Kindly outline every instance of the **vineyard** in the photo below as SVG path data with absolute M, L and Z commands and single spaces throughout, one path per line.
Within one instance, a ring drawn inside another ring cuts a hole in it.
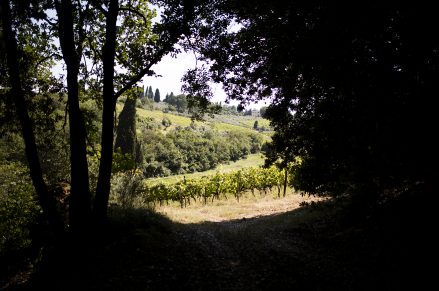
M 172 182 L 153 182 L 144 180 L 138 183 L 136 192 L 146 204 L 153 205 L 167 203 L 171 201 L 178 202 L 182 208 L 190 205 L 191 201 L 195 202 L 200 201 L 205 203 L 212 202 L 216 199 L 228 199 L 228 195 L 232 195 L 239 202 L 241 196 L 246 192 L 250 192 L 256 196 L 256 189 L 260 195 L 265 195 L 274 189 L 280 198 L 282 191 L 285 196 L 286 185 L 288 184 L 288 174 L 286 177 L 284 172 L 275 167 L 266 168 L 258 167 L 253 167 L 227 173 L 217 173 L 213 175 L 190 179 L 182 178 L 181 180 Z

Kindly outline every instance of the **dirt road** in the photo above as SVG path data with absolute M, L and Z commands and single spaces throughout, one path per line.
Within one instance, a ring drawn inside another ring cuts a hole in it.
M 378 232 L 358 226 L 352 227 L 340 226 L 330 206 L 322 205 L 315 207 L 284 209 L 280 211 L 254 215 L 230 220 L 190 223 L 178 223 L 158 214 L 139 211 L 124 214 L 129 224 L 115 222 L 105 235 L 81 248 L 70 247 L 40 267 L 40 271 L 26 283 L 15 288 L 19 290 L 225 290 L 382 290 L 383 285 L 388 290 L 398 290 L 399 275 L 397 249 L 387 241 L 386 232 Z

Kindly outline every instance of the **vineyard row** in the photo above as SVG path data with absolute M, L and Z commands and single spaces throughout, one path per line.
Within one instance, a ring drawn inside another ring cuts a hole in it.
M 233 194 L 238 201 L 244 192 L 249 191 L 254 195 L 256 189 L 260 193 L 266 194 L 274 188 L 277 188 L 277 193 L 280 197 L 283 188 L 283 195 L 285 195 L 286 187 L 289 175 L 285 176 L 286 171 L 282 171 L 275 167 L 268 168 L 248 168 L 229 173 L 217 173 L 211 176 L 205 176 L 195 179 L 188 179 L 184 178 L 180 181 L 173 183 L 166 183 L 160 182 L 153 184 L 143 184 L 142 195 L 146 203 L 158 203 L 162 204 L 169 201 L 176 201 L 180 203 L 181 207 L 184 207 L 190 203 L 191 199 L 194 201 L 200 200 L 206 203 L 211 200 L 223 198 L 227 199 L 227 194 Z

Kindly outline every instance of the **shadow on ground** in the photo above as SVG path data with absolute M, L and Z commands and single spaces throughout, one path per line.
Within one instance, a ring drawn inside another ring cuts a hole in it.
M 331 202 L 323 202 L 285 213 L 248 219 L 192 224 L 178 224 L 152 211 L 112 209 L 112 225 L 96 238 L 89 238 L 60 250 L 39 266 L 39 271 L 26 283 L 13 288 L 17 290 L 396 290 L 407 289 L 409 283 L 419 288 L 425 281 L 421 272 L 427 250 L 421 250 L 419 240 L 425 233 L 416 224 L 423 220 L 410 218 L 407 213 L 399 208 L 386 209 L 362 220 L 354 220 Z

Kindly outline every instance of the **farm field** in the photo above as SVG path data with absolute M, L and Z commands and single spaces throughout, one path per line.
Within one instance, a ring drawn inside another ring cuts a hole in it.
M 234 132 L 257 133 L 253 128 L 254 123 L 257 119 L 259 128 L 265 128 L 268 130 L 260 132 L 265 138 L 265 140 L 269 140 L 269 136 L 273 133 L 269 129 L 269 121 L 260 117 L 244 116 L 220 115 L 216 115 L 212 118 L 206 115 L 205 117 L 205 121 L 194 121 L 194 124 L 199 127 L 205 127 L 214 129 L 220 132 L 229 131 Z M 164 118 L 168 118 L 171 122 L 171 126 L 167 129 L 163 131 L 164 133 L 178 126 L 185 127 L 192 125 L 192 119 L 188 116 L 170 112 L 166 113 L 161 110 L 149 110 L 142 108 L 137 108 L 136 110 L 139 118 L 152 118 L 155 122 L 160 123 Z M 118 103 L 116 107 L 117 113 L 121 112 L 123 105 L 124 104 Z
M 217 172 L 222 173 L 227 173 L 239 170 L 244 168 L 257 167 L 262 166 L 264 162 L 263 154 L 257 153 L 259 154 L 250 154 L 247 158 L 239 160 L 235 162 L 231 162 L 228 164 L 223 164 L 219 165 L 216 169 L 208 170 L 208 171 L 177 175 L 175 175 L 164 177 L 146 179 L 147 182 L 153 184 L 160 182 L 167 183 L 173 183 L 184 180 L 184 178 L 189 179 L 193 179 L 200 178 L 204 176 L 210 176 L 216 174 Z
M 215 200 L 205 204 L 201 201 L 194 202 L 182 209 L 179 204 L 174 202 L 168 205 L 157 206 L 155 210 L 159 213 L 163 214 L 173 221 L 179 223 L 188 224 L 192 223 L 213 222 L 220 222 L 230 220 L 256 218 L 291 211 L 300 207 L 301 203 L 308 201 L 316 201 L 320 199 L 305 197 L 291 189 L 288 189 L 286 197 L 278 198 L 274 192 L 271 192 L 266 195 L 262 195 L 258 192 L 253 196 L 249 191 L 241 197 L 239 203 L 232 195 L 228 195 L 228 199 Z

